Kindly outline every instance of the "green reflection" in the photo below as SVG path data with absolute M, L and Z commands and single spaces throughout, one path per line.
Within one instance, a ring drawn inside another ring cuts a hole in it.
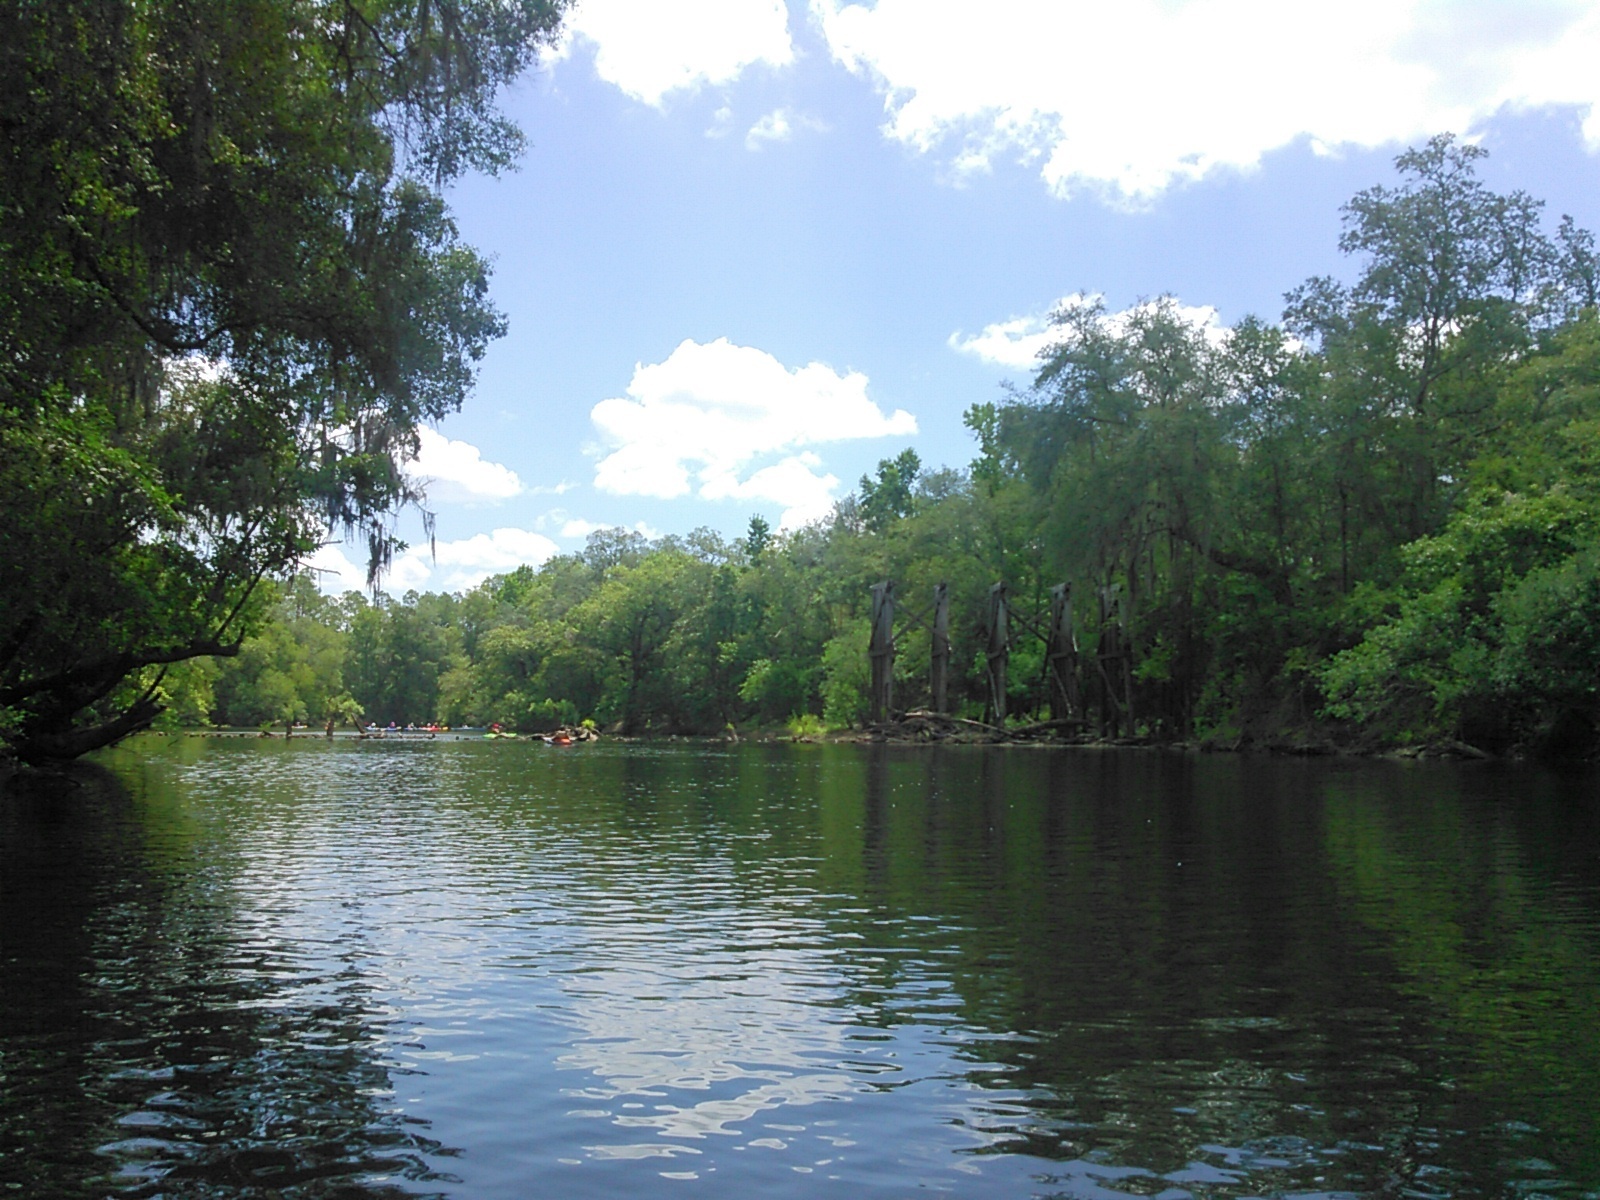
M 1513 774 L 1494 786 L 1454 768 L 1213 758 L 1161 753 L 893 746 L 598 746 L 561 750 L 525 743 L 378 744 L 188 740 L 140 743 L 106 760 L 128 787 L 98 877 L 159 897 L 152 951 L 129 959 L 133 992 L 157 993 L 182 957 L 190 979 L 238 975 L 216 932 L 268 931 L 287 960 L 303 940 L 337 947 L 323 1016 L 353 1048 L 334 1093 L 382 1062 L 410 1010 L 504 1013 L 480 1033 L 486 1053 L 460 1068 L 412 1064 L 443 1087 L 513 1094 L 503 1118 L 559 1154 L 595 1138 L 562 1090 L 592 1091 L 593 1120 L 669 1138 L 726 1140 L 792 1108 L 801 1122 L 828 1108 L 860 1145 L 891 1142 L 878 1128 L 918 1131 L 937 1156 L 1017 1162 L 1016 1177 L 1076 1188 L 1088 1163 L 1133 1169 L 1122 1189 L 1239 1196 L 1294 1191 L 1492 1192 L 1527 1183 L 1527 1162 L 1547 1161 L 1541 1179 L 1597 1188 L 1596 882 L 1591 862 L 1551 848 L 1581 839 L 1568 814 L 1587 783 Z M 499 1194 L 470 1171 L 494 1169 L 502 1114 L 476 1110 L 443 1139 L 463 1148 L 464 1195 Z M 296 1033 L 258 1020 L 230 1044 L 244 1057 Z M 109 920 L 99 900 L 85 897 L 59 919 L 76 930 Z M 213 1022 L 212 1000 L 191 990 L 167 1011 Z M 388 1118 L 353 1098 L 332 1108 L 362 1129 Z M 270 976 L 265 958 L 251 967 L 264 994 L 310 995 Z M 755 1179 L 727 1157 L 717 1162 L 728 1195 Z M 384 972 L 386 1018 L 365 989 Z
M 1560 1154 L 1589 1179 L 1600 1174 L 1600 1107 L 1595 1100 L 1600 1071 L 1600 975 L 1590 898 L 1563 892 L 1541 869 L 1518 827 L 1528 788 L 1543 790 L 1536 774 L 1507 778 L 1501 795 L 1467 800 L 1409 772 L 1394 772 L 1379 785 L 1328 788 L 1328 849 L 1342 888 L 1362 920 L 1388 937 L 1406 990 L 1427 1003 L 1444 1036 L 1467 1053 L 1461 1082 L 1491 1101 L 1482 1118 L 1532 1123 L 1557 1137 Z
M 199 764 L 207 755 L 175 742 L 162 757 L 108 756 L 112 771 L 82 765 L 57 785 L 0 794 L 0 1187 L 30 1197 L 217 1195 L 341 1196 L 361 1200 L 440 1194 L 434 1184 L 448 1179 L 429 1158 L 448 1152 L 402 1119 L 388 1100 L 394 1092 L 375 1032 L 384 1020 L 367 1002 L 370 987 L 352 956 L 310 964 L 292 947 L 254 936 L 242 925 L 230 875 L 241 857 L 225 822 L 172 782 L 172 768 Z

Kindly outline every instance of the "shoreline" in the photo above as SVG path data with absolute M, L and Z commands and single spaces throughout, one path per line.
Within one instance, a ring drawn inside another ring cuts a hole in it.
M 930 718 L 918 717 L 864 728 L 795 735 L 779 727 L 718 734 L 692 733 L 605 734 L 597 740 L 625 744 L 839 744 L 915 746 L 958 745 L 1047 749 L 1154 750 L 1202 754 L 1232 754 L 1283 757 L 1507 762 L 1592 761 L 1588 758 L 1548 759 L 1532 753 L 1496 754 L 1454 739 L 1439 739 L 1408 746 L 1364 746 L 1345 744 L 1329 738 L 1251 738 L 1171 740 L 1141 736 L 1104 738 L 1093 735 L 1067 735 L 1036 725 L 1007 730 L 960 718 Z M 307 728 L 286 739 L 281 731 L 194 728 L 175 730 L 145 730 L 139 736 L 174 736 L 230 739 L 416 743 L 497 741 L 542 744 L 544 735 L 536 733 L 503 734 L 487 738 L 482 730 L 384 731 L 372 734 L 341 730 L 331 735 Z

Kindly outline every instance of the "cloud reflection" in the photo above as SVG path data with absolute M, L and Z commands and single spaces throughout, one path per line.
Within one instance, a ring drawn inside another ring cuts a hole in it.
M 584 971 L 565 980 L 564 990 L 573 1020 L 582 1030 L 556 1062 L 560 1069 L 587 1072 L 595 1081 L 566 1093 L 591 1102 L 637 1098 L 658 1103 L 594 1110 L 620 1129 L 648 1131 L 661 1138 L 690 1139 L 741 1135 L 743 1126 L 764 1113 L 846 1099 L 860 1087 L 845 1064 L 851 1025 L 828 1018 L 826 1005 L 841 1003 L 846 989 L 842 971 L 822 952 L 793 946 L 810 930 L 785 929 L 785 947 L 685 945 L 680 931 L 632 926 L 626 934 L 627 946 L 593 955 L 600 960 L 628 964 Z M 613 1157 L 649 1151 L 645 1146 L 589 1147 L 598 1156 Z M 598 930 L 601 940 L 620 930 Z M 681 1093 L 707 1093 L 698 1101 Z

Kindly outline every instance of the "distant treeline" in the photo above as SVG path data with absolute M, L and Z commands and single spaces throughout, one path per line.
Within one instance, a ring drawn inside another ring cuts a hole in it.
M 1355 259 L 1354 284 L 1314 278 L 1288 293 L 1281 324 L 1247 318 L 1223 334 L 1197 325 L 1168 297 L 1112 315 L 1091 300 L 1062 307 L 1032 387 L 968 410 L 979 453 L 967 469 L 925 471 L 911 450 L 885 461 L 824 523 L 775 536 L 758 517 L 738 542 L 707 532 L 652 541 L 621 531 L 595 534 L 584 551 L 490 580 L 464 595 L 326 599 L 304 578 L 281 588 L 274 621 L 234 659 L 185 664 L 168 679 L 176 717 L 242 724 L 335 716 L 537 728 L 586 717 L 633 732 L 709 732 L 810 714 L 833 726 L 862 722 L 867 711 L 869 585 L 888 577 L 909 605 L 926 610 L 937 581 L 951 588 L 951 707 L 981 718 L 985 692 L 981 622 L 988 587 L 1003 579 L 1024 616 L 1042 616 L 1053 584 L 1070 583 L 1090 728 L 1169 739 L 1363 738 L 1369 744 L 1456 739 L 1487 750 L 1586 748 L 1595 737 L 1600 660 L 1600 267 L 1592 235 L 1565 218 L 1549 232 L 1538 200 L 1490 191 L 1475 174 L 1482 151 L 1441 137 L 1398 158 L 1399 185 L 1364 190 L 1344 207 L 1341 248 Z M 1014 627 L 1008 709 L 1028 715 L 1046 704 L 1040 643 Z M 899 639 L 897 704 L 916 707 L 928 694 L 928 634 L 908 625 Z

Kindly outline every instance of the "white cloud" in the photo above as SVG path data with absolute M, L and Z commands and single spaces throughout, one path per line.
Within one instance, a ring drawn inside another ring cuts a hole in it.
M 1049 314 L 1028 315 L 986 325 L 980 334 L 963 337 L 959 332 L 950 336 L 948 345 L 960 352 L 969 354 L 994 365 L 1033 372 L 1038 366 L 1041 353 L 1061 340 L 1063 334 L 1051 323 L 1051 315 L 1088 308 L 1104 303 L 1101 294 L 1080 292 L 1065 296 L 1053 306 Z M 1189 306 L 1177 304 L 1173 311 L 1177 317 L 1197 330 L 1214 346 L 1221 346 L 1229 331 L 1213 306 Z M 1148 311 L 1158 302 L 1146 301 L 1105 315 L 1104 320 L 1109 333 L 1118 334 L 1126 330 L 1129 320 L 1139 313 Z
M 713 139 L 719 139 L 727 136 L 733 130 L 733 110 L 729 105 L 724 105 L 713 113 L 712 124 L 705 132 L 705 137 Z
M 980 12 L 954 0 L 878 0 L 874 5 L 813 0 L 813 8 L 836 59 L 876 82 L 885 95 L 888 135 L 924 152 L 947 147 L 957 170 L 983 170 L 999 155 L 1034 164 L 1053 191 L 1065 195 L 1086 186 L 1108 188 L 1124 200 L 1145 201 L 1173 184 L 1226 168 L 1249 169 L 1268 151 L 1306 137 L 1318 151 L 1419 140 L 1444 129 L 1466 134 L 1503 107 L 1576 106 L 1585 113 L 1584 131 L 1592 149 L 1600 150 L 1600 5 L 1596 0 L 1489 0 L 1473 5 L 1432 0 L 1349 0 L 1337 5 L 1258 0 L 1057 0 L 988 0 Z
M 595 68 L 599 77 L 643 103 L 660 106 L 669 92 L 731 82 L 752 65 L 784 66 L 793 61 L 794 51 L 787 27 L 788 14 L 784 0 L 679 0 L 670 4 L 657 0 L 581 0 L 566 20 L 563 42 L 554 57 L 566 58 L 579 38 L 595 46 Z
M 409 591 L 441 590 L 429 587 L 435 572 L 427 557 L 426 552 L 413 549 L 395 558 L 380 580 L 381 588 L 392 595 L 402 596 Z
M 791 370 L 765 351 L 719 339 L 706 345 L 685 339 L 663 363 L 637 366 L 624 398 L 604 399 L 590 413 L 595 427 L 610 449 L 596 466 L 596 487 L 605 492 L 675 498 L 698 490 L 702 498 L 772 499 L 799 514 L 814 512 L 839 481 L 818 471 L 822 461 L 802 448 L 836 441 L 916 434 L 917 420 L 903 409 L 886 415 L 867 394 L 867 377 L 859 372 L 840 374 L 819 362 Z M 761 467 L 746 479 L 741 476 L 759 460 L 776 454 L 783 461 Z
M 786 458 L 775 464 L 759 469 L 742 482 L 730 476 L 719 476 L 708 482 L 701 492 L 706 499 L 739 499 L 774 502 L 784 506 L 779 523 L 779 530 L 794 529 L 827 516 L 834 507 L 834 490 L 840 482 L 833 474 L 818 475 L 816 469 L 823 464 L 815 454 L 809 452 Z
M 977 357 L 992 364 L 1029 371 L 1037 366 L 1040 355 L 1056 336 L 1045 316 L 1032 315 L 989 324 L 979 334 L 963 337 L 959 332 L 951 334 L 948 340 L 952 348 Z
M 410 590 L 454 592 L 468 590 L 490 576 L 505 573 L 525 564 L 536 567 L 560 552 L 558 546 L 547 536 L 515 527 L 504 527 L 463 539 L 437 542 L 431 553 L 427 545 L 413 547 L 396 556 L 379 582 L 383 590 L 397 597 Z M 303 564 L 317 573 L 320 589 L 329 593 L 366 589 L 366 568 L 350 559 L 338 542 L 323 545 Z
M 484 460 L 478 448 L 466 442 L 449 439 L 425 426 L 419 428 L 420 450 L 418 457 L 406 466 L 407 474 L 414 480 L 424 485 L 430 503 L 475 503 L 496 502 L 522 494 L 525 489 L 516 473 L 503 465 Z
M 814 118 L 801 114 L 797 114 L 787 108 L 779 108 L 761 117 L 746 134 L 745 144 L 747 149 L 758 150 L 768 143 L 790 141 L 798 129 L 820 133 L 825 127 L 823 123 Z
M 359 566 L 345 554 L 339 543 L 328 543 L 319 547 L 317 551 L 301 563 L 302 568 L 312 571 L 321 591 L 331 594 L 364 590 L 366 582 L 366 571 L 364 566 Z
M 492 575 L 509 572 L 522 565 L 538 566 L 560 552 L 555 543 L 546 536 L 512 526 L 462 539 L 437 543 L 432 554 L 427 546 L 413 547 L 396 556 L 379 583 L 384 591 L 400 596 L 409 590 L 455 592 L 470 589 Z M 325 593 L 365 589 L 366 569 L 355 564 L 335 544 L 321 548 L 306 564 L 321 571 L 318 582 Z
M 567 520 L 563 525 L 559 535 L 564 538 L 585 539 L 592 533 L 604 530 L 627 530 L 638 533 L 648 539 L 653 540 L 661 537 L 660 532 L 641 520 L 636 522 L 631 526 L 592 522 L 585 519 L 577 518 Z
M 766 142 L 788 141 L 793 136 L 793 130 L 788 109 L 780 108 L 761 117 L 749 130 L 746 137 L 746 147 L 753 150 L 758 149 Z
M 428 567 L 435 578 L 429 583 L 434 589 L 453 592 L 471 588 L 490 576 L 511 571 L 522 565 L 537 566 L 559 553 L 559 549 L 551 539 L 541 534 L 515 527 L 501 527 L 489 533 L 449 542 L 438 542 L 432 556 L 426 547 L 417 547 L 407 551 L 395 564 L 397 583 L 403 561 L 416 562 Z

